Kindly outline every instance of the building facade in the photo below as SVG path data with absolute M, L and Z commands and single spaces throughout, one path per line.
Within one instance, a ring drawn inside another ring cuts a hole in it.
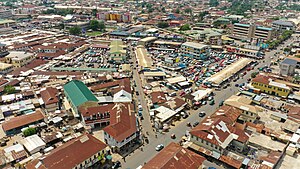
M 281 62 L 280 67 L 280 74 L 286 76 L 292 76 L 295 72 L 296 67 L 297 65 L 297 61 L 292 59 L 286 58 L 285 60 Z
M 9 64 L 11 64 L 15 67 L 20 68 L 18 67 L 22 67 L 28 64 L 34 60 L 34 54 L 32 53 L 20 51 L 12 51 L 8 54 L 10 55 L 5 56 L 5 62 Z
M 232 32 L 232 37 L 248 40 L 267 41 L 272 39 L 273 37 L 273 29 L 271 28 L 264 27 L 260 26 L 247 24 L 236 23 L 233 25 Z
M 198 43 L 190 42 L 186 42 L 181 45 L 181 49 L 180 50 L 183 56 L 186 56 L 197 59 L 207 59 L 209 57 L 210 47 L 210 46 Z
M 291 88 L 282 83 L 276 82 L 271 78 L 267 76 L 260 75 L 253 79 L 252 80 L 251 85 L 255 88 L 260 89 L 260 91 L 265 93 L 273 95 L 282 97 L 287 98 L 287 97 L 290 93 L 291 92 Z

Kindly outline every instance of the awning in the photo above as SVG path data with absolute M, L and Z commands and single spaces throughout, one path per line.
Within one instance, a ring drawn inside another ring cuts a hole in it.
M 108 160 L 112 160 L 112 156 L 111 155 L 107 155 L 106 158 Z

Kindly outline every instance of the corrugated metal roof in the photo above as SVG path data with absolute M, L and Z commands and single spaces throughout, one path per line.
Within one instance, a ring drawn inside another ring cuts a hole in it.
M 76 106 L 78 106 L 85 102 L 90 101 L 98 101 L 97 99 L 87 87 L 84 83 L 78 80 L 73 80 L 68 83 L 64 85 L 64 91 L 67 96 L 69 96 L 70 99 L 72 103 Z

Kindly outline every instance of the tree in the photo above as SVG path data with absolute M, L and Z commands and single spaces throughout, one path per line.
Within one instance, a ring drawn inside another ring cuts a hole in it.
M 218 0 L 210 0 L 209 3 L 210 7 L 215 7 L 219 5 L 219 4 Z
M 209 13 L 206 11 L 202 12 L 200 12 L 199 14 L 199 18 L 201 21 L 205 18 L 203 17 L 205 16 Z
M 183 11 L 188 14 L 188 13 L 192 13 L 192 9 L 191 8 L 187 8 Z
M 98 30 L 100 27 L 100 23 L 96 20 L 91 20 L 90 23 L 90 28 L 94 31 Z
M 92 12 L 92 16 L 96 17 L 97 13 L 97 9 L 93 9 Z
M 181 26 L 179 30 L 182 31 L 190 30 L 191 29 L 189 24 L 185 24 Z
M 178 7 L 175 11 L 175 13 L 179 14 L 180 13 L 180 9 Z
M 75 27 L 71 27 L 69 30 L 69 33 L 72 35 L 80 35 L 81 33 L 81 28 L 78 26 L 73 26 Z
M 258 72 L 254 72 L 251 74 L 251 78 L 255 78 L 257 76 Z
M 15 93 L 15 87 L 12 86 L 12 85 L 8 85 L 4 87 L 4 93 L 9 94 Z
M 169 27 L 169 24 L 166 22 L 160 22 L 156 25 L 160 28 L 165 28 Z
M 36 129 L 34 128 L 27 128 L 27 129 L 23 131 L 23 134 L 25 137 L 33 135 L 37 133 Z
M 99 27 L 100 31 L 103 31 L 104 32 L 106 28 L 104 21 L 100 21 L 99 23 Z

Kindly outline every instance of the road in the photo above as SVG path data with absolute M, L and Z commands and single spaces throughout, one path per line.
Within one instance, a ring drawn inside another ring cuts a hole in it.
M 145 98 L 145 95 L 143 91 L 143 87 L 141 79 L 137 70 L 138 69 L 133 69 L 133 80 L 134 80 L 136 84 L 136 88 L 139 93 L 138 97 L 136 94 L 137 99 L 137 103 L 139 103 L 142 105 L 143 111 L 143 116 L 144 120 L 140 121 L 143 128 L 143 133 L 145 134 L 146 131 L 148 131 L 150 135 L 154 137 L 154 133 L 150 131 L 152 131 L 152 127 L 150 119 L 149 111 L 147 105 L 147 101 L 143 98 Z M 130 51 L 130 55 L 132 59 L 133 63 L 133 67 L 136 68 L 137 64 L 136 63 L 136 59 L 134 50 L 131 46 Z
M 162 134 L 159 133 L 157 139 L 152 133 L 149 137 L 149 144 L 144 144 L 143 151 L 140 149 L 135 150 L 133 153 L 126 157 L 126 162 L 122 161 L 122 168 L 127 169 L 134 169 L 148 161 L 152 159 L 158 152 L 155 151 L 155 147 L 159 144 L 167 145 L 171 142 L 179 142 L 181 138 L 185 133 L 192 128 L 186 127 L 187 122 L 191 122 L 191 124 L 197 121 L 201 121 L 203 118 L 198 117 L 198 112 L 205 111 L 208 116 L 215 112 L 220 103 L 228 98 L 232 95 L 238 93 L 238 87 L 233 86 L 236 83 L 240 84 L 246 82 L 249 77 L 250 79 L 251 73 L 256 72 L 258 68 L 271 63 L 271 56 L 275 58 L 274 54 L 280 50 L 276 49 L 269 52 L 266 52 L 265 59 L 259 62 L 258 66 L 256 66 L 254 70 L 249 71 L 243 78 L 241 78 L 236 82 L 231 82 L 231 86 L 226 89 L 222 89 L 221 91 L 215 91 L 214 99 L 216 104 L 212 106 L 208 105 L 203 106 L 197 110 L 190 110 L 190 116 L 186 119 L 181 120 L 181 122 L 175 126 L 172 126 L 169 132 Z M 140 94 L 139 98 L 143 107 L 144 115 L 145 119 L 142 124 L 144 129 L 149 130 L 151 126 L 150 122 L 148 118 L 149 114 L 148 115 L 144 114 L 149 112 L 144 108 L 146 108 L 146 104 L 143 98 L 144 98 L 143 89 L 141 88 L 140 79 L 135 69 L 133 78 L 137 81 L 137 85 Z M 292 42 L 291 38 L 290 40 L 286 41 L 282 47 L 286 46 Z M 176 135 L 176 139 L 171 139 L 170 135 L 174 133 Z M 206 161 L 208 166 L 215 166 L 207 161 Z

